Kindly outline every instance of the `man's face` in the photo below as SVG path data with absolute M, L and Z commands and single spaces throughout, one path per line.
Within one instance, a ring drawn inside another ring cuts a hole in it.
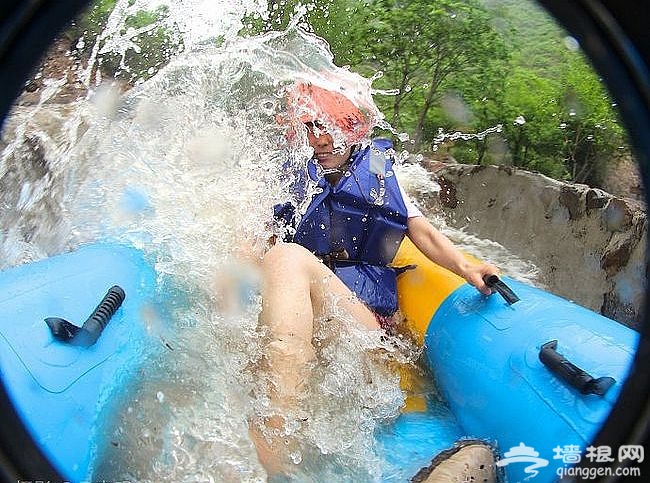
M 314 154 L 313 158 L 325 169 L 337 168 L 344 164 L 350 156 L 351 147 L 339 148 L 335 149 L 333 137 L 328 133 L 323 125 L 317 121 L 313 122 L 306 122 L 307 134 L 308 141 L 310 145 L 314 150 Z

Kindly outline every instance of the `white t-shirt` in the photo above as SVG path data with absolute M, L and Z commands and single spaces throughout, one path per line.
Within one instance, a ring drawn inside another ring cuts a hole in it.
M 422 212 L 419 209 L 413 202 L 403 188 L 401 184 L 397 178 L 398 185 L 404 202 L 406 206 L 407 212 L 407 218 L 411 218 L 421 216 L 423 216 Z

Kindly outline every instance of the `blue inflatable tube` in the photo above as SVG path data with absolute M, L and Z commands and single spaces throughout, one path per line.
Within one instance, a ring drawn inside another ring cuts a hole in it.
M 155 273 L 137 250 L 119 245 L 99 244 L 85 247 L 74 252 L 6 270 L 0 274 L 0 368 L 3 380 L 16 409 L 34 439 L 61 475 L 73 482 L 90 480 L 94 458 L 110 440 L 102 434 L 103 422 L 113 419 L 109 411 L 111 399 L 127 390 L 130 383 L 158 343 L 149 339 L 143 319 L 143 310 L 154 301 Z M 88 346 L 69 344 L 55 339 L 44 319 L 55 316 L 80 324 L 86 320 L 109 290 L 117 285 L 125 292 L 124 302 L 117 308 L 94 344 Z
M 0 272 L 0 369 L 14 406 L 36 442 L 61 475 L 69 482 L 92 481 L 94 463 L 108 444 L 117 405 L 111 403 L 125 394 L 147 362 L 161 345 L 148 335 L 143 315 L 155 299 L 156 274 L 139 250 L 117 244 L 100 243 L 83 247 L 75 251 Z M 439 399 L 431 399 L 408 409 L 392 424 L 382 427 L 376 434 L 379 454 L 384 462 L 382 481 L 401 482 L 408 481 L 439 452 L 452 446 L 463 435 L 456 418 Z M 53 317 L 81 326 L 84 320 L 97 312 L 96 305 L 116 285 L 124 291 L 124 299 L 93 343 L 88 345 L 66 341 L 47 326 Z
M 420 404 L 407 405 L 401 417 L 377 431 L 378 452 L 385 462 L 382 481 L 408 481 L 438 453 L 464 438 L 479 438 L 493 444 L 502 473 L 510 483 L 535 476 L 535 483 L 553 482 L 561 471 L 587 457 L 589 444 L 610 412 L 624 382 L 638 342 L 638 333 L 584 308 L 531 286 L 504 279 L 520 300 L 510 305 L 497 294 L 486 298 L 462 281 L 419 260 L 417 269 L 407 272 L 400 282 L 402 308 L 407 319 L 433 312 L 419 323 L 426 358 L 442 400 L 431 396 Z M 115 398 L 127 392 L 139 371 L 161 345 L 148 336 L 144 315 L 155 299 L 156 273 L 138 250 L 115 244 L 95 244 L 66 254 L 0 272 L 0 366 L 6 387 L 30 433 L 56 468 L 71 482 L 91 480 L 94 461 L 108 443 Z M 53 334 L 44 319 L 60 318 L 80 325 L 91 314 L 96 315 L 98 302 L 116 285 L 126 294 L 122 305 L 111 302 L 112 315 L 91 345 L 70 343 Z M 429 291 L 436 291 L 436 297 L 428 297 Z
M 400 305 L 410 331 L 423 342 L 428 364 L 437 387 L 456 419 L 463 437 L 484 439 L 494 445 L 499 467 L 510 483 L 534 477 L 536 483 L 551 482 L 582 459 L 610 453 L 610 458 L 617 459 L 619 448 L 590 448 L 591 442 L 613 408 L 628 374 L 639 340 L 638 332 L 576 304 L 529 285 L 504 277 L 505 285 L 517 296 L 508 301 L 498 293 L 485 297 L 461 278 L 427 260 L 411 243 L 404 242 L 395 262 L 400 265 L 415 264 L 417 268 L 403 274 L 398 282 Z
M 464 285 L 451 294 L 433 316 L 425 337 L 426 354 L 438 385 L 460 425 L 469 435 L 495 442 L 501 454 L 500 465 L 505 468 L 510 481 L 520 481 L 533 475 L 538 483 L 554 481 L 564 468 L 595 452 L 587 450 L 598 429 L 608 416 L 626 378 L 638 340 L 636 332 L 613 321 L 556 296 L 507 278 L 507 283 L 522 300 L 509 306 L 499 296 L 483 297 L 472 287 Z M 566 373 L 554 372 L 552 367 L 542 363 L 540 356 L 543 348 L 561 360 L 570 374 L 582 369 L 581 375 L 602 381 L 603 388 L 576 387 L 568 382 Z M 613 448 L 613 457 L 617 456 L 617 448 Z

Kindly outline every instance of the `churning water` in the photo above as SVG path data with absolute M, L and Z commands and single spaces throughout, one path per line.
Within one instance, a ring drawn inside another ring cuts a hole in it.
M 117 404 L 118 419 L 106 424 L 111 447 L 97 459 L 96 479 L 147 481 L 264 481 L 266 473 L 259 464 L 248 430 L 249 419 L 270 412 L 263 379 L 254 369 L 260 354 L 260 336 L 256 329 L 260 302 L 255 294 L 256 272 L 245 258 L 272 235 L 269 220 L 273 205 L 284 200 L 287 181 L 278 176 L 288 156 L 284 128 L 275 117 L 285 109 L 285 88 L 297 79 L 344 87 L 379 128 L 390 129 L 373 103 L 371 81 L 334 65 L 326 43 L 293 24 L 287 31 L 246 38 L 238 36 L 244 14 L 256 12 L 263 17 L 266 6 L 253 0 L 227 1 L 169 0 L 165 22 L 179 37 L 177 51 L 168 64 L 124 93 L 104 81 L 95 69 L 103 54 L 135 50 L 134 32 L 123 27 L 126 17 L 141 8 L 155 6 L 166 2 L 120 0 L 96 44 L 79 46 L 89 50 L 89 64 L 77 68 L 76 77 L 89 88 L 87 97 L 64 105 L 51 102 L 65 81 L 48 80 L 37 105 L 17 107 L 3 129 L 4 148 L 0 162 L 0 268 L 40 259 L 96 240 L 113 239 L 142 249 L 157 271 L 161 306 L 144 317 L 162 353 Z M 343 315 L 327 324 L 319 324 L 315 338 L 320 363 L 312 371 L 303 405 L 293 417 L 302 423 L 291 429 L 300 445 L 292 454 L 297 481 L 373 481 L 387 477 L 388 465 L 376 447 L 374 429 L 397 416 L 405 400 L 394 365 L 417 362 L 419 351 L 403 339 L 360 330 Z M 442 227 L 443 231 L 468 251 L 509 269 L 509 275 L 531 280 L 536 267 L 514 258 L 496 244 Z M 429 174 L 415 163 L 399 166 L 401 178 L 416 199 L 433 196 L 436 186 Z M 305 144 L 290 159 L 302 160 L 310 152 Z M 392 468 L 394 480 L 408 479 Z

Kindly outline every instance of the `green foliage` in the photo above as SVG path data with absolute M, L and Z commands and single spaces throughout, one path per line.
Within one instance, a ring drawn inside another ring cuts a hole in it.
M 87 36 L 86 43 L 93 43 L 105 27 L 108 19 L 116 4 L 117 0 L 96 0 L 84 13 L 74 20 L 71 26 L 65 34 L 72 39 L 78 39 L 83 36 Z
M 174 31 L 163 22 L 168 16 L 168 8 L 160 5 L 155 11 L 140 10 L 125 20 L 123 28 L 118 34 L 128 39 L 129 47 L 122 52 L 111 52 L 100 55 L 97 60 L 99 69 L 103 76 L 119 78 L 129 84 L 145 80 L 153 75 L 157 70 L 168 62 L 172 56 L 182 48 Z M 118 0 L 96 0 L 90 8 L 75 20 L 67 31 L 66 36 L 77 44 L 82 38 L 84 46 L 79 55 L 88 59 L 92 48 L 98 43 L 100 47 L 107 41 L 103 37 L 109 18 Z
M 502 108 L 505 138 L 508 148 L 509 161 L 516 165 L 541 172 L 551 177 L 602 186 L 607 164 L 616 162 L 627 150 L 626 134 L 619 124 L 617 115 L 601 81 L 578 49 L 575 40 L 567 36 L 545 13 L 530 2 L 524 9 L 520 0 L 499 0 L 500 8 L 492 13 L 508 20 L 515 27 L 507 37 L 511 46 L 512 58 L 510 71 L 507 76 L 504 102 Z M 518 116 L 524 116 L 525 124 L 513 123 Z
M 598 186 L 602 181 L 606 172 L 607 164 L 616 161 L 621 150 L 620 148 L 626 144 L 626 135 L 612 107 L 611 102 L 600 80 L 584 61 L 579 54 L 574 54 L 569 60 L 563 84 L 564 88 L 562 101 L 564 118 L 562 126 L 564 145 L 564 163 L 570 178 L 575 181 Z
M 121 54 L 113 53 L 102 57 L 101 67 L 103 71 L 120 77 L 128 83 L 140 82 L 149 78 L 170 60 L 173 55 L 181 49 L 174 33 L 163 22 L 168 15 L 168 8 L 160 7 L 153 11 L 140 10 L 126 19 L 123 34 L 128 36 L 130 41 L 137 48 L 129 48 Z
M 412 134 L 414 142 L 407 146 L 409 150 L 430 151 L 439 131 L 477 133 L 501 124 L 501 133 L 444 143 L 439 147 L 462 162 L 510 164 L 543 173 L 556 178 L 601 185 L 607 164 L 617 159 L 627 140 L 601 82 L 579 52 L 568 48 L 566 36 L 547 16 L 531 3 L 512 0 L 502 0 L 487 11 L 481 3 L 469 0 L 376 0 L 367 3 L 356 16 L 357 26 L 348 27 L 347 43 L 356 45 L 354 49 L 347 47 L 342 55 L 357 70 L 368 76 L 382 70 L 383 75 L 374 85 L 380 89 L 398 89 L 399 93 L 392 97 L 377 97 L 378 103 L 395 128 Z
M 263 18 L 257 14 L 249 15 L 243 22 L 245 26 L 240 35 L 245 36 L 261 34 L 265 32 L 284 30 L 295 20 L 299 20 L 298 25 L 307 31 L 312 32 L 327 40 L 334 56 L 334 60 L 337 65 L 354 65 L 358 60 L 357 52 L 360 45 L 367 43 L 367 39 L 359 38 L 357 34 L 358 25 L 362 20 L 367 4 L 362 0 L 326 0 L 305 2 L 298 0 L 268 0 L 268 18 Z
M 564 50 L 558 52 L 562 57 L 562 72 L 550 77 L 547 69 L 537 70 L 519 65 L 514 66 L 508 76 L 501 110 L 504 121 L 504 135 L 509 148 L 508 155 L 513 165 L 541 172 L 555 178 L 569 180 L 598 186 L 602 184 L 608 163 L 618 160 L 621 146 L 626 144 L 625 134 L 619 124 L 608 97 L 600 80 L 579 53 Z
M 375 95 L 376 102 L 396 130 L 409 133 L 413 140 L 405 146 L 409 151 L 429 152 L 438 148 L 462 162 L 484 164 L 507 164 L 541 172 L 555 178 L 601 186 L 607 164 L 615 161 L 626 148 L 626 138 L 601 82 L 581 54 L 567 47 L 571 40 L 534 2 L 521 0 L 327 0 L 304 4 L 294 0 L 272 0 L 268 20 L 251 19 L 247 34 L 285 28 L 304 9 L 300 25 L 327 40 L 338 65 L 349 65 L 356 71 L 368 77 L 382 73 L 373 85 L 377 90 L 398 91 L 393 95 Z M 502 124 L 501 132 L 459 141 L 437 143 L 438 131 L 476 133 L 491 129 Z
M 445 119 L 436 119 L 434 107 L 439 106 L 449 92 L 457 92 L 467 78 L 488 79 L 496 66 L 508 57 L 498 34 L 491 27 L 486 12 L 474 1 L 439 0 L 434 2 L 415 0 L 406 3 L 386 0 L 379 3 L 391 7 L 382 12 L 382 23 L 387 29 L 384 39 L 389 40 L 370 44 L 373 59 L 383 59 L 384 84 L 399 89 L 389 110 L 396 128 L 404 129 L 412 115 L 404 119 L 404 110 L 415 110 L 415 124 L 412 129 L 415 146 L 425 147 L 437 133 L 437 127 L 432 121 L 444 124 Z M 456 116 L 460 125 L 470 121 L 466 115 L 456 112 L 451 117 Z

